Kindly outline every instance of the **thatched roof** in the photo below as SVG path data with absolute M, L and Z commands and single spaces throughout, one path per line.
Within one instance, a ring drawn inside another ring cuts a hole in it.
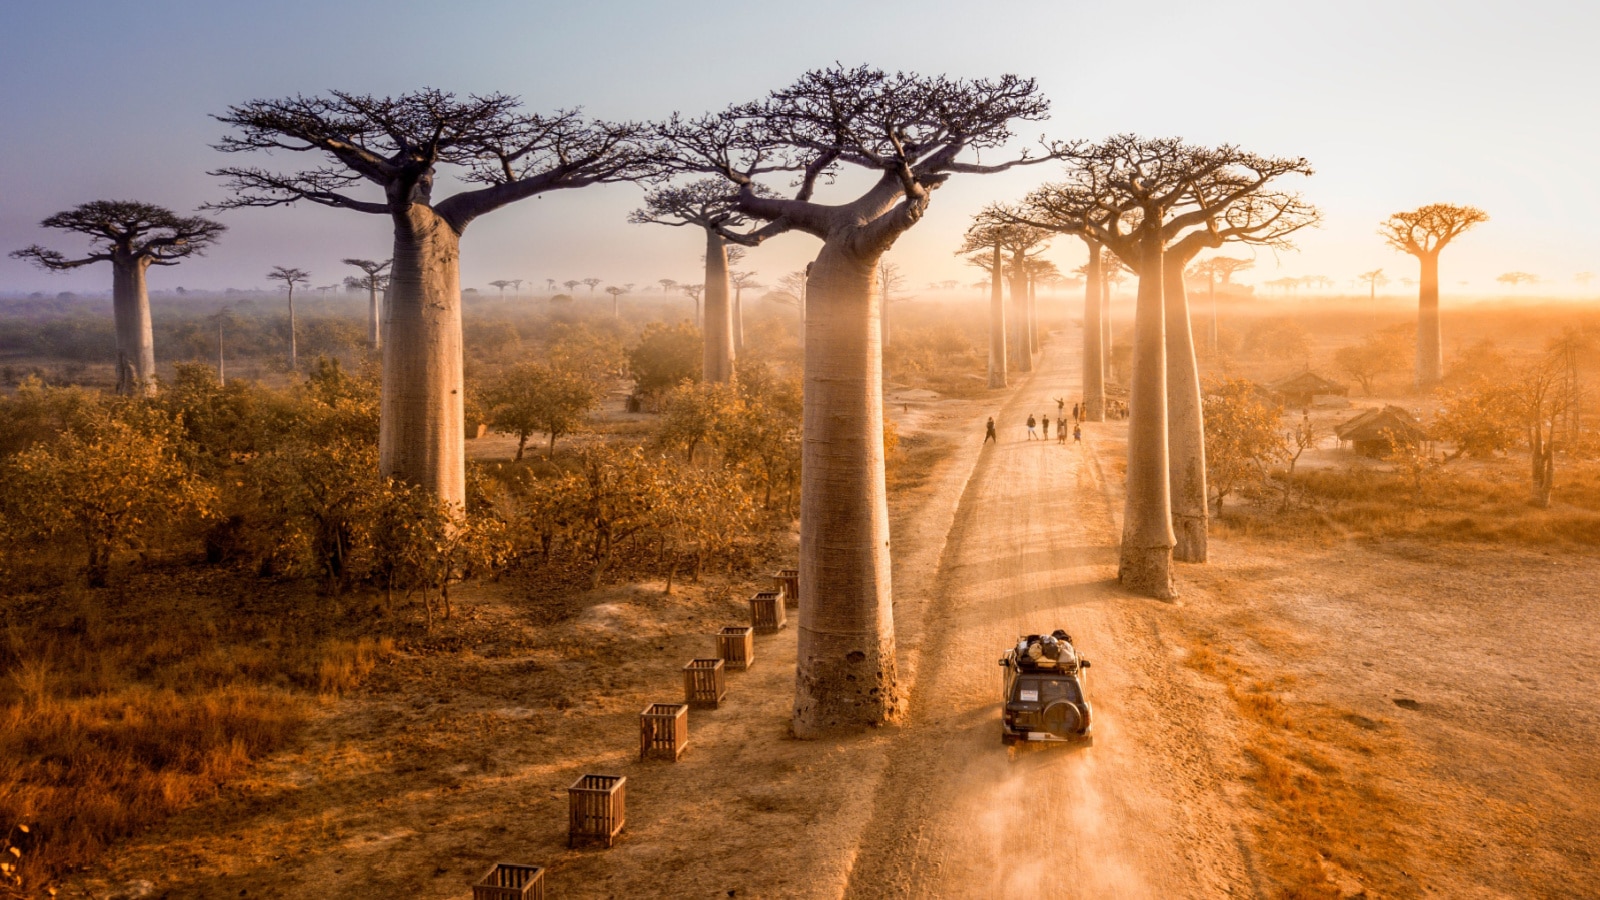
M 1309 370 L 1305 370 L 1272 383 L 1268 386 L 1274 393 L 1285 394 L 1327 395 L 1331 394 L 1344 395 L 1348 393 L 1348 387 L 1317 374 Z
M 1387 440 L 1389 436 L 1402 441 L 1424 441 L 1429 438 L 1418 420 L 1407 410 L 1399 406 L 1387 405 L 1381 408 L 1368 409 L 1347 421 L 1335 426 L 1335 434 L 1342 441 L 1366 442 Z

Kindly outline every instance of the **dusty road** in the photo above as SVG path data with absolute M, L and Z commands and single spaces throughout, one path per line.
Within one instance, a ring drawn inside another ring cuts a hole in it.
M 1224 777 L 1200 733 L 1212 700 L 1194 694 L 1160 637 L 1158 603 L 1129 598 L 1114 587 L 1121 496 L 1101 473 L 1124 428 L 1118 424 L 1087 424 L 1084 444 L 1028 441 L 1022 424 L 1030 414 L 1058 417 L 1053 397 L 1078 398 L 1080 376 L 1075 330 L 1056 335 L 1032 378 L 1019 387 L 996 418 L 1002 441 L 987 447 L 966 489 L 940 568 L 912 699 L 912 721 L 897 734 L 849 882 L 848 897 L 1026 896 L 1022 891 L 1047 888 L 1053 896 L 1148 897 L 1216 896 L 1250 888 L 1242 829 L 1225 796 Z M 999 657 L 1019 634 L 1066 628 L 1093 664 L 1088 689 L 1095 714 L 1094 745 L 1024 745 L 1008 752 L 998 739 Z

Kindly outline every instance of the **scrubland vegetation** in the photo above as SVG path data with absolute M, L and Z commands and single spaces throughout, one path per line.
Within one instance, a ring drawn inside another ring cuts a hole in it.
M 737 385 L 700 385 L 700 331 L 687 321 L 640 322 L 655 306 L 618 318 L 529 301 L 521 308 L 489 300 L 468 321 L 468 434 L 480 424 L 514 442 L 471 465 L 468 516 L 457 516 L 427 496 L 377 474 L 377 368 L 363 348 L 358 315 L 334 309 L 300 319 L 301 372 L 289 371 L 283 335 L 269 316 L 233 318 L 228 372 L 261 374 L 218 381 L 213 347 L 197 342 L 191 359 L 164 369 L 154 396 L 119 396 L 75 360 L 105 355 L 92 338 L 12 352 L 18 381 L 0 401 L 0 528 L 5 536 L 0 698 L 0 820 L 27 827 L 10 838 L 21 854 L 8 884 L 37 888 L 92 862 L 100 850 L 212 795 L 263 756 L 292 743 L 309 710 L 359 686 L 375 666 L 453 626 L 451 593 L 464 579 L 511 579 L 543 598 L 636 580 L 660 583 L 667 594 L 712 567 L 724 575 L 769 569 L 773 540 L 792 528 L 799 482 L 798 349 L 791 316 L 780 307 L 749 313 L 750 346 Z M 963 392 L 983 370 L 974 348 L 980 322 L 956 314 L 933 326 L 912 319 L 898 337 L 888 374 L 908 387 Z M 28 334 L 75 334 L 83 320 L 70 313 L 42 322 L 26 307 L 0 321 L 14 348 Z M 168 333 L 203 333 L 215 313 L 193 298 L 156 319 Z M 930 460 L 907 458 L 890 432 L 892 478 L 914 480 Z M 319 320 L 341 341 L 325 346 L 307 338 Z M 644 412 L 624 413 L 630 396 Z

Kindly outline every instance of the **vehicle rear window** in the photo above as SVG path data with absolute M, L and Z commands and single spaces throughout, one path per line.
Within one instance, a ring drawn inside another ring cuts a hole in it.
M 1027 679 L 1018 681 L 1016 702 L 1040 702 L 1047 703 L 1059 700 L 1075 700 L 1079 697 L 1076 685 L 1071 679 L 1059 678 L 1049 678 L 1045 679 Z

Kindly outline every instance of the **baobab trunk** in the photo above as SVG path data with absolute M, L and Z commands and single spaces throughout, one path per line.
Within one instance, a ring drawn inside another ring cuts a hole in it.
M 382 314 L 379 295 L 376 284 L 369 281 L 369 322 L 368 337 L 370 349 L 375 352 L 380 350 L 382 345 L 381 334 L 381 322 Z M 369 279 L 376 277 L 369 275 Z
M 394 254 L 385 340 L 379 450 L 381 472 L 427 491 L 461 511 L 465 502 L 462 339 L 459 282 L 459 235 L 429 208 L 418 205 L 396 215 Z
M 1112 356 L 1112 346 L 1110 299 L 1112 283 L 1105 269 L 1105 260 L 1102 258 L 1101 279 L 1101 360 L 1102 382 L 1108 380 L 1111 374 Z
M 1022 252 L 1014 252 L 1010 280 L 1010 300 L 1011 334 L 1007 345 L 1011 355 L 1010 368 L 1020 373 L 1031 373 L 1033 369 L 1031 359 L 1031 342 L 1029 334 L 1031 319 L 1028 309 L 1026 279 L 1023 269 L 1024 258 Z
M 809 273 L 807 295 L 800 544 L 800 604 L 794 730 L 799 737 L 812 737 L 834 730 L 883 724 L 899 712 L 901 705 L 896 671 L 883 435 L 882 366 L 876 269 L 880 252 L 863 257 L 838 243 L 827 243 Z
M 1183 272 L 1187 260 L 1175 254 L 1166 256 L 1164 282 L 1166 373 L 1169 469 L 1174 538 L 1173 557 L 1179 561 L 1201 563 L 1207 560 L 1208 503 L 1202 398 Z
M 152 327 L 146 280 L 146 274 L 149 263 L 147 259 L 113 258 L 113 307 L 117 355 L 117 391 L 121 394 L 154 395 L 156 388 Z
M 1130 391 L 1125 512 L 1118 578 L 1129 591 L 1163 599 L 1174 597 L 1171 575 L 1173 536 L 1169 481 L 1166 388 L 1166 360 L 1162 274 L 1164 250 L 1159 228 L 1151 228 L 1142 238 L 1142 271 L 1138 285 Z M 1146 221 L 1160 221 L 1160 216 L 1146 213 Z
M 1085 292 L 1083 338 L 1083 416 L 1087 421 L 1104 422 L 1105 405 L 1104 386 L 1104 349 L 1102 341 L 1102 265 L 1099 245 L 1091 243 L 1089 247 L 1089 257 L 1085 272 Z
M 880 332 L 882 348 L 887 349 L 892 346 L 891 319 L 891 305 L 889 297 L 886 292 L 880 299 Z
M 1419 312 L 1417 334 L 1416 385 L 1420 388 L 1427 388 L 1440 382 L 1442 371 L 1442 335 L 1439 314 L 1438 254 L 1426 254 L 1419 257 L 1421 265 L 1419 297 Z
M 1001 274 L 1001 248 L 997 245 L 993 248 L 991 264 L 990 320 L 989 337 L 988 387 L 992 389 L 1007 387 L 1007 326 Z
M 733 321 L 731 305 L 726 242 L 715 230 L 707 229 L 706 263 L 704 277 L 704 301 L 703 379 L 709 383 L 728 383 L 733 379 L 734 369 Z
M 1032 275 L 1028 274 L 1025 278 L 1027 305 L 1029 344 L 1031 353 L 1038 354 L 1042 348 L 1039 337 L 1039 326 L 1036 302 L 1036 281 Z
M 742 288 L 735 288 L 732 306 L 732 335 L 735 359 L 744 352 L 744 334 L 742 320 Z
M 293 285 L 291 282 L 288 286 L 288 294 L 287 299 L 289 323 L 289 345 L 290 367 L 291 371 L 297 371 L 297 356 L 296 323 L 293 301 Z

